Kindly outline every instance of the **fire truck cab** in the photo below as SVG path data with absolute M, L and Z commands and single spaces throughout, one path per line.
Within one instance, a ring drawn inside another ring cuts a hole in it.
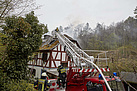
M 106 85 L 105 84 L 104 80 L 102 78 L 96 77 L 90 77 L 92 78 L 87 78 L 85 79 L 85 83 L 87 87 L 87 89 L 85 90 L 90 91 L 109 91 Z M 123 85 L 120 79 L 118 78 L 120 77 L 114 77 L 116 76 L 111 77 L 109 76 L 105 76 L 105 77 L 108 82 L 110 86 L 112 91 L 125 91 L 123 87 Z

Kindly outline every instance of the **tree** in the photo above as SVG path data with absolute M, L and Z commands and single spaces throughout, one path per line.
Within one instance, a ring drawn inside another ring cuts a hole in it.
M 134 11 L 134 14 L 136 14 L 135 18 L 137 18 L 137 5 Z
M 26 79 L 27 77 L 27 64 L 29 60 L 28 57 L 32 55 L 32 53 L 36 51 L 39 47 L 41 45 L 42 41 L 41 36 L 42 38 L 42 34 L 48 31 L 46 26 L 43 24 L 39 24 L 38 18 L 35 15 L 34 17 L 34 12 L 30 12 L 32 13 L 27 14 L 25 18 L 21 17 L 11 16 L 13 17 L 6 17 L 5 20 L 5 24 L 7 24 L 3 27 L 3 31 L 2 32 L 6 35 L 7 35 L 6 43 L 7 47 L 6 49 L 7 57 L 5 60 L 5 65 L 7 65 L 3 67 L 4 69 L 4 70 L 10 78 L 21 80 L 19 79 Z
M 39 7 L 37 5 L 36 7 L 35 0 L 0 0 L 0 25 L 2 25 L 4 21 L 4 19 L 5 17 L 13 14 L 17 16 L 22 14 L 25 15 L 23 14 L 31 11 Z
M 7 36 L 1 33 L 0 34 L 0 66 L 3 64 L 4 60 L 6 57 L 5 50 L 6 52 L 5 39 L 6 37 L 7 39 Z

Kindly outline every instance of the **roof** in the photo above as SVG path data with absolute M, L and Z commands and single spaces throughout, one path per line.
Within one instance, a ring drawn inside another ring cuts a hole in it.
M 72 38 L 69 36 L 65 34 L 63 35 L 68 38 L 68 39 L 74 43 L 76 43 L 79 48 L 81 48 L 77 41 Z
M 124 78 L 127 82 L 136 83 L 137 83 L 137 73 L 133 72 L 122 72 L 121 71 L 120 76 L 122 79 L 123 80 Z
M 51 50 L 56 47 L 59 43 L 58 39 L 56 38 L 49 37 L 49 38 L 44 41 L 45 42 L 41 44 L 43 45 L 38 49 L 41 50 Z
M 49 35 L 45 35 L 44 37 L 46 38 L 44 39 L 42 45 L 39 49 L 40 51 L 45 50 L 51 50 L 56 47 L 59 43 L 59 40 L 57 38 L 53 38 L 53 37 Z M 76 43 L 79 48 L 80 48 L 80 47 L 77 41 L 65 34 L 64 36 L 68 38 L 68 39 L 74 43 Z
M 58 46 L 56 45 L 60 42 L 57 40 L 52 40 L 50 43 L 43 46 L 38 49 L 41 50 L 50 50 L 54 48 L 56 46 Z M 53 43 L 52 44 L 52 42 L 53 42 Z

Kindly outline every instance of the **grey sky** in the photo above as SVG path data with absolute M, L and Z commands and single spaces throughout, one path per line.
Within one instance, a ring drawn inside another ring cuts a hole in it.
M 77 24 L 81 23 L 85 23 L 89 22 L 91 27 L 94 28 L 98 22 L 101 23 L 105 23 L 103 24 L 108 25 L 112 23 L 113 22 L 118 22 L 124 20 L 130 16 L 134 16 L 133 11 L 137 5 L 137 0 L 36 0 L 37 4 L 42 5 L 41 9 L 36 10 L 36 12 L 35 12 L 39 19 L 41 23 L 48 24 L 49 31 L 50 30 L 52 30 L 61 25 L 64 27 L 70 24 L 70 23 Z

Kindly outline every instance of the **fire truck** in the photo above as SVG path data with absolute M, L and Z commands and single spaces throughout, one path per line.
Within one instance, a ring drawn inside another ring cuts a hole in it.
M 74 64 L 75 62 L 76 67 L 69 67 L 67 71 L 66 84 L 65 88 L 59 88 L 57 84 L 57 79 L 49 79 L 51 85 L 49 91 L 125 91 L 122 83 L 119 77 L 118 77 L 116 72 L 112 73 L 114 74 L 110 76 L 104 76 L 102 72 L 106 72 L 111 70 L 108 67 L 108 66 L 105 68 L 99 68 L 91 59 L 89 55 L 78 47 L 66 37 L 63 35 L 61 33 L 58 29 L 58 28 L 54 31 L 52 31 L 53 36 L 58 38 L 59 42 L 66 47 L 66 50 L 64 51 L 68 52 L 66 53 L 72 57 Z M 99 75 L 96 74 L 98 73 Z

